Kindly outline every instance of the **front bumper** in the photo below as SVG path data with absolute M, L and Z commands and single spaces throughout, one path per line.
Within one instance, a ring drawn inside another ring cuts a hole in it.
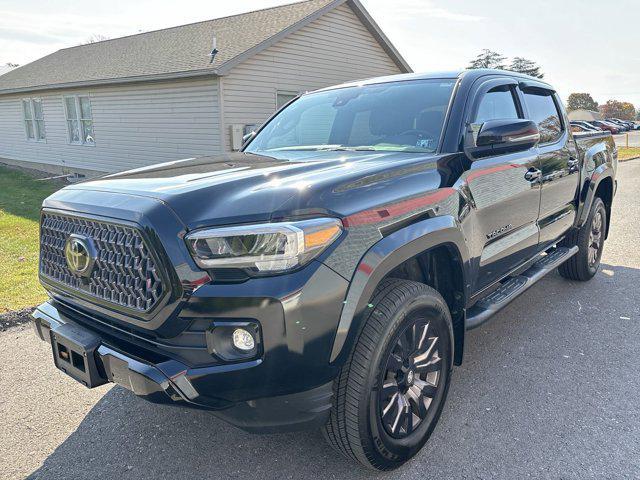
M 117 383 L 143 399 L 156 403 L 166 403 L 213 410 L 216 415 L 234 425 L 247 431 L 256 432 L 284 431 L 318 427 L 326 421 L 332 401 L 332 381 L 307 391 L 243 402 L 232 403 L 202 395 L 197 390 L 198 380 L 204 377 L 211 378 L 225 370 L 225 367 L 214 367 L 192 368 L 173 360 L 169 360 L 155 364 L 126 353 L 101 338 L 93 353 L 99 377 L 94 386 L 109 382 Z M 32 322 L 36 335 L 53 348 L 57 332 L 70 325 L 77 329 L 86 330 L 62 314 L 50 303 L 44 303 L 32 313 Z M 235 365 L 238 369 L 251 367 L 260 360 L 241 365 Z

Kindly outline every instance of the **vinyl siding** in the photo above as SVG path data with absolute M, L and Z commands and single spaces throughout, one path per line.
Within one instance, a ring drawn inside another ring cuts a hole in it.
M 224 119 L 223 137 L 226 149 L 230 149 L 231 136 L 229 127 L 233 124 L 261 124 L 276 110 L 276 91 L 302 92 L 359 79 L 401 73 L 399 68 L 388 55 L 347 4 L 343 4 L 232 69 L 227 76 L 223 77 Z
M 53 165 L 66 168 L 70 171 L 77 169 L 112 172 L 184 158 L 220 152 L 220 138 L 217 78 L 179 81 L 44 92 L 37 95 L 26 94 L 0 97 L 0 158 Z M 96 145 L 92 146 L 69 145 L 63 97 L 72 94 L 88 95 L 91 99 Z M 46 144 L 26 140 L 21 103 L 21 98 L 42 97 L 46 134 Z

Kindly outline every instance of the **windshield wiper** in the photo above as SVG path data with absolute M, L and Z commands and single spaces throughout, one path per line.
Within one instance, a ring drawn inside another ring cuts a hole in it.
M 364 146 L 352 147 L 340 145 L 312 145 L 310 146 L 296 146 L 282 147 L 265 150 L 268 152 L 283 151 L 351 151 L 378 151 L 375 147 Z
M 375 151 L 377 150 L 373 147 L 357 147 L 337 146 L 329 146 L 331 147 L 317 149 L 320 151 Z

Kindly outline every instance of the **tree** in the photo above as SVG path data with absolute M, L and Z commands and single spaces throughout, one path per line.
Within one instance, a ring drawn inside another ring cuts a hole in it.
M 640 121 L 640 109 L 638 109 L 637 113 L 636 120 Z
M 633 120 L 636 116 L 636 110 L 633 104 L 627 102 L 623 102 L 615 100 L 608 100 L 605 105 L 601 105 L 599 108 L 601 114 L 606 118 L 616 118 L 624 120 Z
M 481 53 L 473 60 L 470 63 L 468 67 L 470 69 L 479 69 L 483 68 L 498 69 L 504 69 L 505 67 L 504 62 L 507 58 L 502 55 L 488 49 L 483 49 Z
M 106 36 L 101 34 L 93 34 L 81 44 L 86 45 L 103 41 L 108 40 L 110 39 Z
M 598 104 L 589 93 L 571 93 L 568 98 L 567 109 L 569 111 L 581 109 L 589 110 L 594 111 L 598 111 Z
M 534 62 L 525 58 L 521 57 L 514 57 L 508 70 L 528 75 L 539 78 L 544 78 L 544 75 L 541 71 L 541 67 Z
M 5 65 L 6 67 L 15 68 L 19 67 L 20 65 L 15 63 L 7 62 Z

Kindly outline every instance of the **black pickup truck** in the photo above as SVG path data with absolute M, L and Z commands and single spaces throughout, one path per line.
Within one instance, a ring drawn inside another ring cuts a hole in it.
M 227 421 L 249 431 L 275 431 L 321 427 L 331 445 L 345 455 L 371 468 L 386 470 L 400 466 L 419 451 L 435 427 L 447 395 L 453 366 L 462 362 L 466 330 L 477 327 L 556 267 L 567 279 L 587 281 L 598 271 L 616 186 L 617 151 L 609 133 L 574 136 L 558 96 L 551 86 L 533 78 L 505 71 L 477 70 L 453 73 L 393 76 L 338 86 L 302 95 L 281 109 L 247 140 L 243 151 L 161 164 L 66 187 L 44 201 L 41 219 L 40 278 L 51 298 L 33 312 L 36 335 L 51 344 L 56 367 L 90 388 L 112 381 L 151 401 L 210 409 Z

